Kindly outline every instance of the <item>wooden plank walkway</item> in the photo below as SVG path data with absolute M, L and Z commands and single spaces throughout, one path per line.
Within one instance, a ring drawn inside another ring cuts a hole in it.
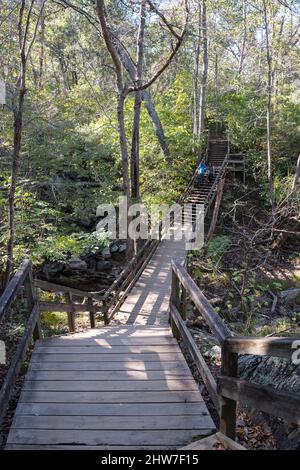
M 36 344 L 8 438 L 6 449 L 82 449 L 86 450 L 115 449 L 179 449 L 194 440 L 212 434 L 215 427 L 199 390 L 176 340 L 172 336 L 168 323 L 168 317 L 171 280 L 171 258 L 185 259 L 185 240 L 177 241 L 165 239 L 161 242 L 152 258 L 115 316 L 114 326 L 40 341 Z
M 185 241 L 163 240 L 160 244 L 137 282 L 129 294 L 129 295 L 119 310 L 115 317 L 115 322 L 122 324 L 136 324 L 145 325 L 168 326 L 168 316 L 171 282 L 171 259 L 175 258 L 184 260 L 186 254 L 185 247 Z
M 146 326 L 124 325 L 38 341 L 34 350 L 5 449 L 174 449 L 189 443 L 194 439 L 211 434 L 214 430 L 214 426 L 202 397 L 176 341 L 168 328 Z

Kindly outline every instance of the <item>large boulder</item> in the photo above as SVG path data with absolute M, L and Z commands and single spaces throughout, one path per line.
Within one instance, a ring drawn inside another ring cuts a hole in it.
M 280 294 L 281 299 L 288 305 L 299 304 L 300 304 L 300 288 L 292 288 L 294 289 L 290 289 L 282 291 Z
M 121 244 L 119 247 L 118 251 L 120 252 L 118 253 L 123 253 L 125 252 L 127 247 L 126 244 Z
M 111 258 L 111 254 L 110 249 L 111 248 L 107 247 L 103 249 L 101 253 L 102 257 L 106 260 Z
M 282 390 L 298 393 L 300 393 L 300 365 L 293 364 L 287 360 L 275 357 L 263 356 L 265 357 L 249 355 L 239 356 L 239 373 L 241 378 L 252 381 L 258 384 L 265 385 L 269 385 Z
M 46 276 L 49 275 L 54 275 L 63 271 L 64 267 L 64 264 L 60 262 L 55 262 L 53 263 L 45 263 L 43 266 L 43 272 Z
M 67 265 L 69 269 L 74 270 L 86 270 L 87 268 L 87 263 L 79 258 L 72 256 L 68 262 L 68 264 Z
M 103 271 L 110 271 L 112 266 L 112 265 L 109 261 L 105 260 L 101 260 L 103 261 L 97 261 L 96 266 L 96 271 L 100 272 Z

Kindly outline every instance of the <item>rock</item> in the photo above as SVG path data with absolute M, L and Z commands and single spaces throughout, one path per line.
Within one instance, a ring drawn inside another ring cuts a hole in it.
M 96 271 L 110 271 L 111 267 L 111 263 L 108 261 L 98 261 L 96 264 Z
M 87 268 L 87 263 L 79 258 L 72 256 L 68 262 L 68 268 L 73 270 L 86 270 Z
M 239 364 L 239 373 L 240 377 L 246 380 L 252 381 L 258 384 L 272 386 L 278 389 L 298 393 L 300 392 L 300 366 L 292 363 L 287 360 L 275 357 L 263 356 L 244 355 L 239 357 L 238 366 Z
M 43 271 L 46 275 L 49 274 L 56 274 L 63 271 L 64 267 L 64 264 L 59 262 L 54 262 L 56 263 L 45 263 L 43 267 Z
M 125 244 L 121 244 L 119 247 L 118 251 L 120 252 L 118 253 L 122 253 L 126 251 L 127 245 Z
M 111 257 L 111 252 L 109 247 L 107 247 L 103 249 L 101 253 L 102 257 L 105 259 L 110 259 Z
M 294 449 L 300 449 L 300 427 L 299 427 L 295 429 L 288 435 L 288 438 L 290 441 Z
M 113 244 L 110 248 L 110 251 L 112 254 L 118 252 L 119 250 L 119 246 L 117 244 Z
M 296 304 L 300 304 L 300 288 L 295 288 L 293 289 L 289 289 L 281 292 L 280 295 L 280 296 L 285 303 L 289 305 Z
M 217 345 L 215 345 L 204 354 L 209 357 L 215 361 L 220 361 L 221 359 L 221 347 Z

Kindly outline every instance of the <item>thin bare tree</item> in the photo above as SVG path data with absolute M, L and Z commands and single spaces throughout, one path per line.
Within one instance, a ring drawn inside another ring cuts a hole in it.
M 270 41 L 269 26 L 269 5 L 268 0 L 263 0 L 263 18 L 265 35 L 266 47 L 267 69 L 267 100 L 266 109 L 267 131 L 267 159 L 268 171 L 269 193 L 270 200 L 272 208 L 274 208 L 274 199 L 273 182 L 272 159 L 272 80 L 273 76 L 272 63 L 272 57 Z
M 8 214 L 9 236 L 7 246 L 7 256 L 6 267 L 3 279 L 3 288 L 7 287 L 14 265 L 15 226 L 15 199 L 19 166 L 20 162 L 20 156 L 22 140 L 24 107 L 25 97 L 27 91 L 26 84 L 27 69 L 28 61 L 32 47 L 35 41 L 41 16 L 44 9 L 46 0 L 42 1 L 39 7 L 39 11 L 34 24 L 33 19 L 35 0 L 30 0 L 28 8 L 26 0 L 21 0 L 19 8 L 18 23 L 17 27 L 19 44 L 19 76 L 17 82 L 17 104 L 14 110 L 14 127 L 13 148 L 11 164 L 11 171 L 9 197 L 9 210 Z
M 202 40 L 203 47 L 202 64 L 202 74 L 200 92 L 199 122 L 199 136 L 201 141 L 203 135 L 204 127 L 204 123 L 206 104 L 206 91 L 208 72 L 209 57 L 208 56 L 208 44 L 207 23 L 207 19 L 206 0 L 202 0 L 202 11 L 201 20 Z

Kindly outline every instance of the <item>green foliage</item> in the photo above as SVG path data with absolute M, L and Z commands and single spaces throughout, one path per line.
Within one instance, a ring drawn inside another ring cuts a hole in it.
M 95 253 L 109 244 L 108 233 L 98 233 L 100 232 L 86 233 L 82 232 L 80 233 L 75 233 L 68 235 L 61 235 L 48 237 L 38 245 L 31 255 L 33 262 L 38 263 L 44 260 L 51 261 L 63 261 L 73 255 L 79 256 L 91 253 Z
M 208 258 L 211 262 L 213 266 L 217 267 L 220 263 L 226 251 L 230 244 L 230 239 L 226 236 L 215 236 L 210 242 L 207 249 L 207 256 Z

